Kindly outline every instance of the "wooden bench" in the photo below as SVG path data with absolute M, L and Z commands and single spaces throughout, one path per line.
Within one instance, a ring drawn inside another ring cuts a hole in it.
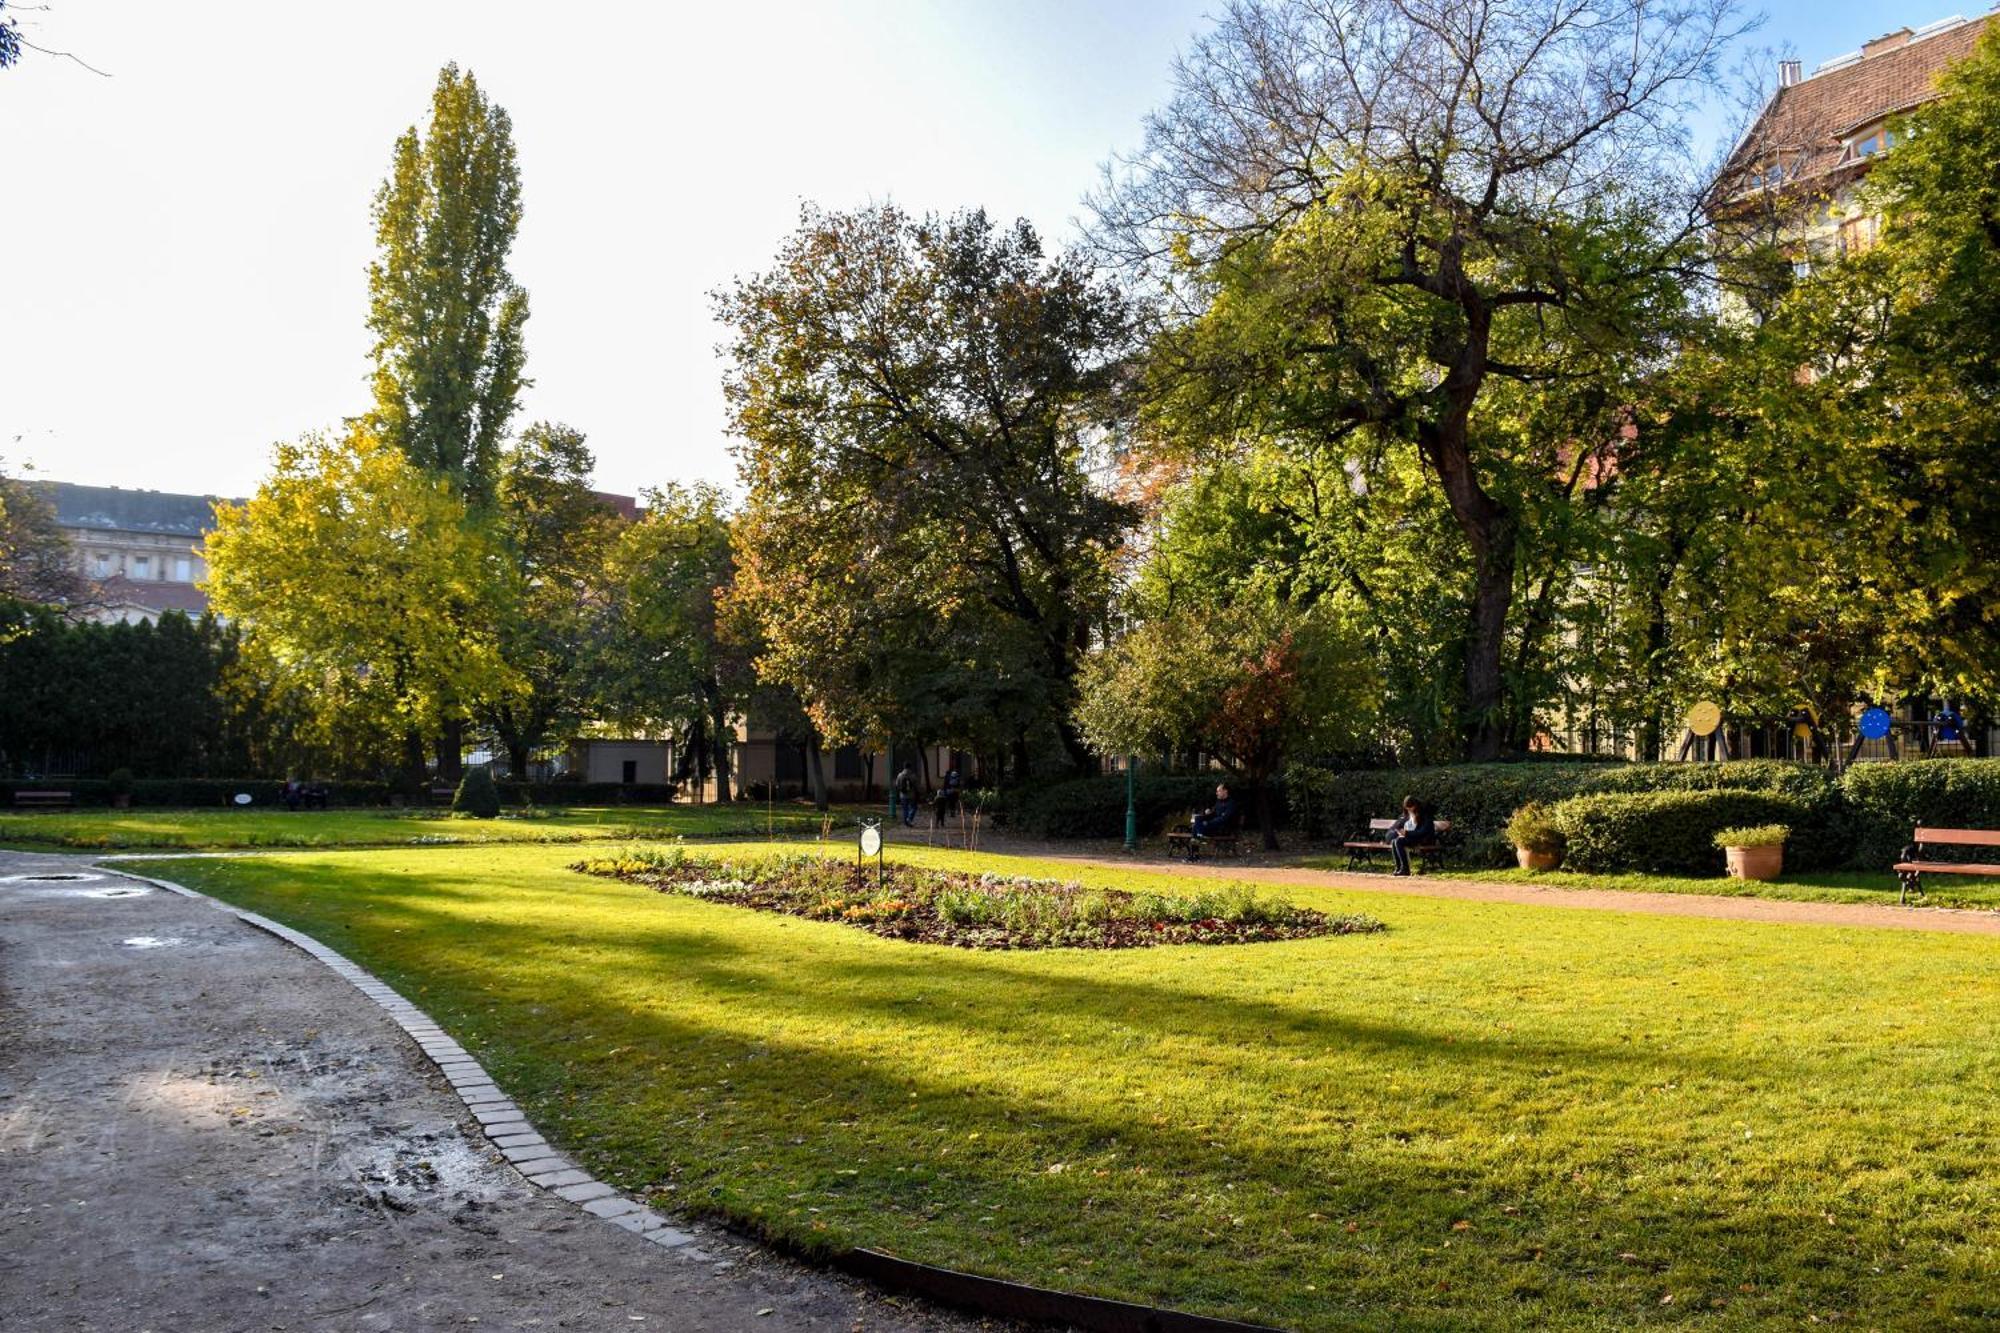
M 1923 896 L 1922 875 L 1929 874 L 2000 877 L 2000 863 L 1975 861 L 1941 861 L 1924 859 L 1925 847 L 1975 847 L 2000 848 L 2000 830 L 1983 830 L 1916 827 L 1911 843 L 1903 850 L 1902 857 L 1893 867 L 1900 881 L 1899 903 L 1907 902 L 1912 895 L 1918 898 Z
M 1391 818 L 1377 818 L 1369 820 L 1369 830 L 1374 836 L 1372 840 L 1357 839 L 1346 841 L 1343 846 L 1348 856 L 1348 870 L 1357 871 L 1365 868 L 1373 854 L 1392 854 L 1392 848 L 1384 837 L 1399 821 Z M 1434 820 L 1439 841 L 1408 848 L 1416 860 L 1416 867 L 1419 871 L 1425 865 L 1445 855 L 1444 837 L 1452 827 L 1450 820 Z
M 13 795 L 13 804 L 18 807 L 53 808 L 68 808 L 74 806 L 73 793 L 67 790 L 16 790 Z
M 1189 828 L 1176 829 L 1167 835 L 1169 856 L 1179 855 L 1189 861 L 1196 859 L 1202 849 L 1235 856 L 1241 854 L 1241 817 L 1231 822 L 1225 831 L 1208 833 L 1197 838 Z

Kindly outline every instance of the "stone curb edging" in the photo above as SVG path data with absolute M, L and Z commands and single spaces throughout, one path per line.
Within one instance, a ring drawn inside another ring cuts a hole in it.
M 374 975 L 312 937 L 273 920 L 173 882 L 106 867 L 106 872 L 209 904 L 311 955 L 371 1000 L 416 1043 L 425 1057 L 440 1071 L 495 1149 L 531 1184 L 581 1208 L 586 1213 L 635 1234 L 691 1262 L 708 1262 L 713 1257 L 695 1246 L 696 1236 L 673 1226 L 666 1217 L 590 1175 L 547 1142 L 526 1119 L 524 1112 L 499 1089 L 475 1059 L 416 1006 Z

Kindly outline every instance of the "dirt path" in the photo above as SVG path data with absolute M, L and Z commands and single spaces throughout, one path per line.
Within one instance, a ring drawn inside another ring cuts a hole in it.
M 0 852 L 0 1322 L 9 1332 L 232 1333 L 239 1330 L 584 1329 L 956 1330 L 980 1327 L 793 1264 L 706 1226 L 684 1250 L 666 1250 L 528 1184 L 493 1148 L 437 1071 L 374 1004 L 311 957 L 207 904 L 89 870 L 83 860 Z M 52 872 L 87 876 L 57 881 L 12 878 Z
M 980 843 L 981 852 L 1026 856 L 1118 870 L 1141 868 L 1197 878 L 1239 880 L 1459 900 L 1789 924 L 1822 925 L 2000 936 L 2000 912 L 1867 904 L 1822 903 L 1733 896 L 1567 888 L 1551 885 L 1484 881 L 1425 875 L 1397 879 L 1383 873 L 1353 873 L 1312 869 L 1248 859 L 1189 863 L 1144 853 L 1134 857 L 1100 847 L 1079 852 L 1074 844 L 1034 842 L 988 834 Z M 922 831 L 892 835 L 892 843 L 923 845 Z

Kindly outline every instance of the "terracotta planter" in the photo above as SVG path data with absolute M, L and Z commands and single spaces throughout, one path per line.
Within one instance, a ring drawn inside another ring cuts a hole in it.
M 1554 870 L 1560 866 L 1564 857 L 1563 850 L 1539 851 L 1524 847 L 1517 847 L 1516 852 L 1518 865 L 1523 869 L 1535 871 Z
M 1728 875 L 1743 880 L 1767 881 L 1779 878 L 1783 867 L 1783 844 L 1765 846 L 1747 847 L 1726 847 L 1725 852 Z

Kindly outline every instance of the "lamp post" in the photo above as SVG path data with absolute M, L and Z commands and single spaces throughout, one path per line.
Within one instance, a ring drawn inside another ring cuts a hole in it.
M 1127 805 L 1125 821 L 1124 849 L 1135 854 L 1138 849 L 1135 792 L 1136 755 L 1127 755 Z

